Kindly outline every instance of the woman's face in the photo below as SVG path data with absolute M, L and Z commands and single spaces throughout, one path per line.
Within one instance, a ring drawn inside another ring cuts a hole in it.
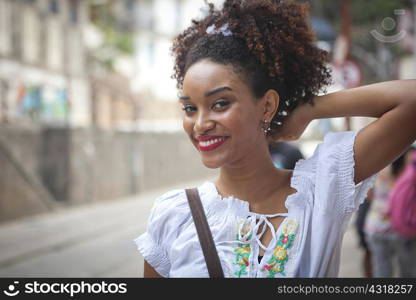
M 232 67 L 207 60 L 201 60 L 190 67 L 184 77 L 182 94 L 180 100 L 184 110 L 183 121 L 183 127 L 194 145 L 199 150 L 204 165 L 210 168 L 216 168 L 242 161 L 256 153 L 262 145 L 267 149 L 267 143 L 261 127 L 263 112 L 260 103 L 261 101 L 256 100 L 249 87 L 246 83 L 242 81 L 238 74 L 234 72 Z

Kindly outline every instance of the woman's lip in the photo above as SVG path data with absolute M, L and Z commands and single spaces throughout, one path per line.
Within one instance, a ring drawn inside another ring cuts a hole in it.
M 201 136 L 194 138 L 198 141 L 207 141 L 215 139 L 226 138 L 226 136 Z
M 210 144 L 208 145 L 202 145 L 198 142 L 197 146 L 200 151 L 204 152 L 213 150 L 221 145 L 225 142 L 228 137 L 213 137 L 210 139 L 208 140 L 213 140 L 217 139 L 219 141 Z

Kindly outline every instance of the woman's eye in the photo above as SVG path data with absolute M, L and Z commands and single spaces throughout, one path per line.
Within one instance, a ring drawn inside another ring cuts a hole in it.
M 229 105 L 229 101 L 224 100 L 220 100 L 218 101 L 214 104 L 213 108 L 218 109 L 220 110 L 225 108 L 225 107 Z
M 185 105 L 187 106 L 183 106 L 182 109 L 183 111 L 188 112 L 192 112 L 196 110 L 196 109 L 195 107 L 190 105 Z

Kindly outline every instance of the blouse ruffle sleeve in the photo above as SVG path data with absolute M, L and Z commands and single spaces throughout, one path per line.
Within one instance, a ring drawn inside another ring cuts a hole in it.
M 315 197 L 315 206 L 322 212 L 343 216 L 355 211 L 364 200 L 369 190 L 373 185 L 375 180 L 375 174 L 357 184 L 354 183 L 354 168 L 355 164 L 354 155 L 354 145 L 357 132 L 353 131 L 348 132 L 328 133 L 324 138 L 323 143 L 318 146 L 312 158 L 316 162 Z
M 187 202 L 185 194 L 183 190 L 173 190 L 157 198 L 151 210 L 147 225 L 147 231 L 134 240 L 138 249 L 141 253 L 146 261 L 154 268 L 157 273 L 164 277 L 169 277 L 169 275 L 171 264 L 169 257 L 169 247 L 178 234 L 178 230 L 186 214 L 186 210 Z

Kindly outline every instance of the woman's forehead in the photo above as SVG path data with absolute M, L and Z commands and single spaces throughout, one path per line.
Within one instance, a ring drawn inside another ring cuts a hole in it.
M 202 60 L 192 65 L 187 71 L 184 78 L 183 87 L 183 91 L 184 93 L 196 91 L 202 92 L 204 93 L 211 90 L 221 87 L 227 86 L 234 90 L 237 89 L 241 89 L 244 85 L 237 73 L 233 70 L 232 66 L 213 62 L 208 60 Z

